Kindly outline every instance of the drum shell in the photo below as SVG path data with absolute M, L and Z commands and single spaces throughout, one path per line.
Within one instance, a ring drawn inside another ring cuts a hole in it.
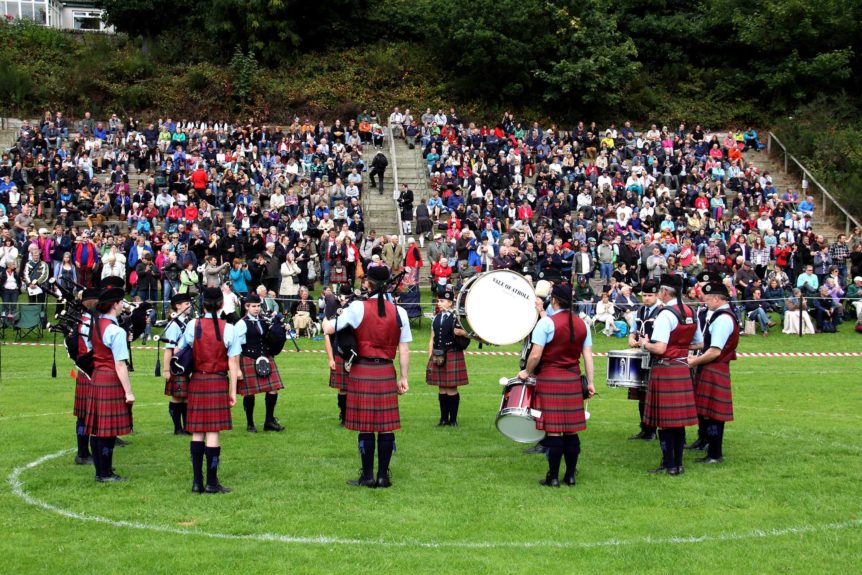
M 527 278 L 510 270 L 494 270 L 475 276 L 466 282 L 457 295 L 455 308 L 459 326 L 472 337 L 493 345 L 506 345 L 519 342 L 529 335 L 535 326 L 538 314 L 535 308 L 535 291 Z
M 614 388 L 645 389 L 649 381 L 650 373 L 649 363 L 650 359 L 650 354 L 644 351 L 631 349 L 633 350 L 613 350 L 608 352 L 607 375 L 607 387 Z
M 542 439 L 546 435 L 543 431 L 536 429 L 536 416 L 531 408 L 535 386 L 535 380 L 524 381 L 513 379 L 505 388 L 499 411 L 495 423 L 498 430 L 502 434 L 513 441 L 521 443 L 534 443 Z

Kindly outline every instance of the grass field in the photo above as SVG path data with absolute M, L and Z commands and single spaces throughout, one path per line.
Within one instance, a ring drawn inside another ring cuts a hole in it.
M 516 373 L 515 357 L 468 356 L 471 385 L 463 388 L 459 429 L 437 428 L 436 390 L 424 384 L 424 355 L 412 354 L 411 391 L 401 399 L 402 425 L 392 466 L 394 487 L 388 490 L 354 489 L 344 484 L 359 468 L 355 434 L 338 427 L 335 392 L 328 388 L 324 355 L 285 353 L 277 359 L 287 386 L 276 411 L 287 431 L 279 434 L 246 434 L 241 407 L 234 410 L 235 430 L 223 435 L 221 480 L 235 491 L 227 496 L 192 496 L 187 438 L 173 437 L 161 380 L 153 377 L 154 350 L 135 353 L 135 429 L 131 446 L 116 451 L 115 466 L 129 483 L 97 486 L 91 468 L 73 466 L 74 422 L 71 412 L 73 389 L 68 358 L 58 359 L 60 378 L 50 379 L 51 348 L 4 346 L 0 407 L 0 472 L 6 480 L 0 488 L 0 554 L 4 573 L 567 573 L 571 572 L 718 573 L 856 573 L 862 563 L 862 442 L 857 441 L 862 419 L 862 358 L 810 358 L 740 359 L 732 365 L 737 420 L 727 426 L 724 464 L 703 469 L 687 453 L 684 477 L 648 476 L 659 461 L 658 444 L 625 440 L 637 427 L 637 409 L 622 390 L 609 390 L 604 383 L 605 358 L 596 359 L 598 397 L 592 400 L 576 488 L 546 489 L 536 484 L 547 468 L 542 456 L 528 456 L 493 429 L 500 398 L 498 378 Z M 839 334 L 796 338 L 777 334 L 743 338 L 740 351 L 862 351 L 861 339 L 845 325 Z M 620 342 L 598 334 L 594 350 L 620 349 Z M 419 351 L 427 346 L 427 320 L 412 346 Z M 321 342 L 302 341 L 305 348 L 321 349 Z M 258 405 L 258 424 L 262 424 L 263 406 Z

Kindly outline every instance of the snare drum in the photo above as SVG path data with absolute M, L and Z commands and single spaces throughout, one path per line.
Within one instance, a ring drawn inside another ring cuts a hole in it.
M 646 388 L 650 378 L 650 356 L 648 352 L 636 349 L 613 351 L 608 351 L 607 377 L 607 385 L 611 388 Z
M 496 420 L 496 427 L 503 435 L 512 440 L 521 443 L 534 443 L 544 438 L 546 432 L 536 429 L 536 421 L 542 414 L 530 408 L 535 387 L 535 379 L 531 378 L 526 381 L 514 378 L 509 380 L 505 388 L 499 411 Z
M 466 282 L 459 292 L 456 302 L 456 315 L 460 325 L 470 336 L 494 345 L 507 345 L 521 341 L 531 333 L 536 324 L 538 314 L 535 308 L 535 291 L 527 278 L 509 270 L 494 270 L 475 276 Z

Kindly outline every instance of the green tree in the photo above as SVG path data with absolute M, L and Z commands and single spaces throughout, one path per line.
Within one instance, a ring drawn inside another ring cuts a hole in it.
M 140 36 L 151 38 L 161 33 L 176 30 L 182 32 L 191 29 L 193 16 L 205 7 L 207 3 L 200 0 L 97 0 L 96 5 L 105 10 L 105 22 L 114 27 L 118 31 L 123 32 L 135 37 Z
M 258 72 L 258 66 L 257 61 L 252 50 L 244 54 L 241 48 L 237 45 L 230 63 L 232 75 L 234 93 L 243 103 L 251 95 L 255 79 Z

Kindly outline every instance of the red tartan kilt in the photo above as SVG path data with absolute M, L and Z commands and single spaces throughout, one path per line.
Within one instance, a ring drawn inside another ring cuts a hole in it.
M 276 364 L 274 358 L 269 357 L 271 372 L 268 378 L 262 378 L 257 375 L 254 368 L 255 359 L 244 356 L 240 356 L 240 368 L 243 375 L 243 379 L 237 382 L 237 393 L 244 396 L 257 394 L 280 390 L 284 387 Z
M 78 369 L 77 374 L 75 388 L 73 413 L 75 417 L 80 418 L 85 417 L 86 413 L 86 409 L 87 399 L 90 392 L 91 384 L 90 378 Z
M 231 410 L 229 403 L 229 392 L 230 386 L 228 376 L 224 374 L 193 372 L 188 386 L 187 413 L 187 422 L 186 429 L 190 432 L 213 432 L 232 429 Z
M 175 375 L 171 375 L 169 379 L 166 381 L 164 395 L 180 398 L 186 398 L 188 395 L 188 387 L 189 379 L 186 375 L 179 376 Z
M 344 368 L 344 359 L 339 355 L 335 353 L 334 360 L 336 366 L 334 370 L 330 370 L 329 387 L 341 390 L 346 390 L 347 388 L 348 375 Z
M 731 384 L 728 363 L 710 363 L 703 366 L 695 384 L 695 394 L 697 413 L 701 416 L 720 421 L 733 421 L 733 410 Z
M 644 423 L 654 427 L 682 427 L 696 425 L 698 421 L 690 369 L 687 365 L 675 365 L 669 366 L 657 365 L 652 368 L 650 381 L 648 385 L 644 418 Z
M 397 381 L 394 365 L 390 363 L 375 364 L 369 363 L 354 363 L 348 376 L 345 428 L 361 432 L 386 432 L 400 429 L 400 418 L 398 404 Z
M 467 370 L 463 351 L 452 349 L 447 351 L 445 364 L 441 366 L 434 365 L 433 361 L 429 357 L 426 369 L 426 380 L 427 384 L 446 388 L 462 386 L 469 383 Z
M 628 388 L 628 399 L 636 401 L 644 401 L 646 398 L 646 390 L 643 388 Z
M 545 367 L 536 375 L 535 393 L 532 401 L 531 408 L 541 411 L 541 416 L 536 423 L 537 429 L 550 433 L 576 433 L 586 429 L 586 423 L 583 399 L 583 395 L 579 367 L 569 370 L 551 367 Z
M 330 269 L 330 283 L 338 283 L 336 284 L 346 283 L 348 279 L 347 276 L 347 268 L 346 264 L 342 264 L 341 267 L 342 270 L 340 274 L 336 272 L 336 266 L 332 265 Z
M 94 371 L 85 405 L 85 427 L 88 434 L 97 437 L 112 437 L 129 434 L 132 430 L 132 415 L 131 406 L 125 402 L 125 392 L 115 371 L 98 369 Z

